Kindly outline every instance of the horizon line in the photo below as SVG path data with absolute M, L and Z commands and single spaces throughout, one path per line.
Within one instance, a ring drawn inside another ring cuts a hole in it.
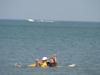
M 48 21 L 61 22 L 93 22 L 100 23 L 100 21 L 94 21 L 90 20 L 92 21 L 82 20 L 63 20 L 51 19 L 37 19 L 29 18 L 25 19 L 27 18 L 23 19 L 12 19 L 8 18 L 10 19 L 6 18 L 0 18 L 0 20 L 24 20 L 28 21 L 28 19 L 38 20 L 38 21 L 43 20 L 45 21 L 43 22 Z

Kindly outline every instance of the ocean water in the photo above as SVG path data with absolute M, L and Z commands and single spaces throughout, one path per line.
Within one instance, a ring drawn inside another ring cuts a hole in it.
M 100 23 L 92 22 L 66 22 L 58 21 L 50 23 L 51 22 L 30 22 L 23 20 L 0 20 L 0 75 L 100 75 Z M 56 54 L 57 55 L 58 65 L 62 67 L 54 68 L 45 68 L 47 69 L 39 68 L 29 68 L 25 66 L 34 62 L 35 62 L 35 59 L 40 58 L 41 58 L 44 56 L 50 57 L 52 54 Z M 24 67 L 18 68 L 17 67 L 16 69 L 15 64 L 18 63 L 22 65 Z M 72 68 L 68 67 L 69 64 L 76 64 L 76 67 Z

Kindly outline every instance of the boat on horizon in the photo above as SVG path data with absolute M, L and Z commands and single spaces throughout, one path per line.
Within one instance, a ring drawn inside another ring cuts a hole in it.
M 26 19 L 30 22 L 34 22 L 34 20 L 30 18 L 31 19 Z

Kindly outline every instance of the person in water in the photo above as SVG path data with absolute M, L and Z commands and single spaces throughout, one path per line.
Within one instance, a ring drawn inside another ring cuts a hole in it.
M 57 61 L 56 54 L 54 54 L 54 55 L 50 57 L 49 62 L 47 62 L 48 66 L 51 67 L 56 67 L 57 65 Z
M 48 66 L 47 61 L 48 63 L 48 58 L 47 57 L 43 57 L 42 60 L 41 64 L 40 62 L 40 67 L 47 68 Z
M 41 60 L 37 59 L 36 59 L 35 63 L 35 67 L 40 67 L 41 65 Z
M 48 58 L 46 57 L 41 58 L 43 59 L 36 59 L 35 63 L 28 65 L 28 67 L 34 67 L 32 68 L 37 67 L 47 68 L 48 67 L 47 60 L 48 62 Z

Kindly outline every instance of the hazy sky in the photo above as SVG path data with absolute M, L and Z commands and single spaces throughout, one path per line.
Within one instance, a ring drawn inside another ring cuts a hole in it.
M 0 19 L 24 19 L 28 18 L 39 19 L 49 19 L 60 20 L 75 21 L 99 21 L 100 23 L 100 0 L 0 0 Z

